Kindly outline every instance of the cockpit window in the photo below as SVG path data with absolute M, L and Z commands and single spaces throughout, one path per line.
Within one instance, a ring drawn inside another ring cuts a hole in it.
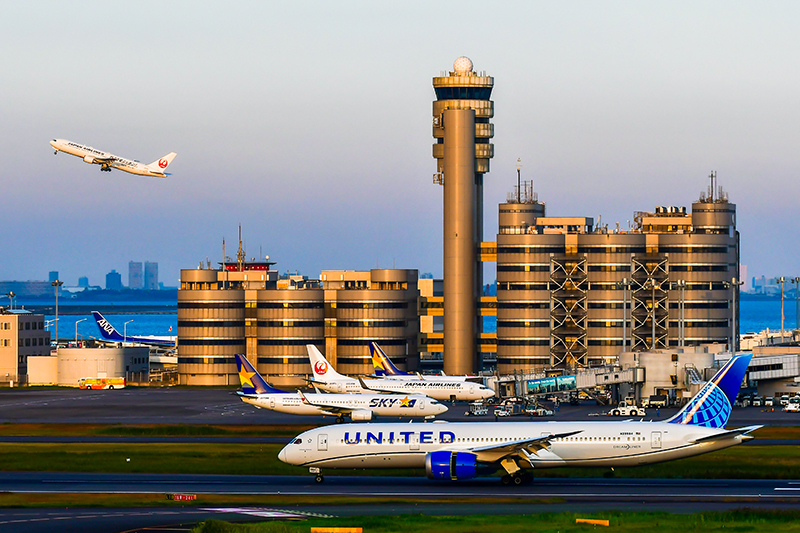
M 300 438 L 298 438 L 293 441 L 293 444 L 302 444 L 302 439 Z

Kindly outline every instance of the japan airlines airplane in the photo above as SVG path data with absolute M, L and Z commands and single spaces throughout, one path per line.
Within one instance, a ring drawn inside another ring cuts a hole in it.
M 444 375 L 434 376 L 410 373 L 399 370 L 376 342 L 370 342 L 369 345 L 375 376 L 388 379 L 411 379 L 415 377 L 419 379 L 426 380 L 455 381 L 465 381 L 471 378 L 477 379 L 479 376 L 450 376 Z
M 172 152 L 148 165 L 143 164 L 137 161 L 128 160 L 115 155 L 63 139 L 54 139 L 50 143 L 55 150 L 56 155 L 60 151 L 82 158 L 87 163 L 101 165 L 100 170 L 110 172 L 112 168 L 139 175 L 155 177 L 167 177 L 165 171 L 177 154 Z
M 303 393 L 299 391 L 295 394 L 271 387 L 242 354 L 235 355 L 242 391 L 238 392 L 243 401 L 257 407 L 298 415 L 325 415 L 336 416 L 336 423 L 342 423 L 346 415 L 354 421 L 369 421 L 375 416 L 420 417 L 431 418 L 448 410 L 446 406 L 424 395 L 347 394 Z
M 534 469 L 567 466 L 619 467 L 649 464 L 693 456 L 733 446 L 753 438 L 749 433 L 763 426 L 752 426 L 730 430 L 724 429 L 751 358 L 750 354 L 736 355 L 674 416 L 664 421 L 582 422 L 440 422 L 429 424 L 354 424 L 343 427 L 327 426 L 303 432 L 280 451 L 278 459 L 289 464 L 308 467 L 318 482 L 322 482 L 321 467 L 344 468 L 425 468 L 429 479 L 462 480 L 502 472 L 502 483 L 518 485 L 532 481 Z
M 102 314 L 96 311 L 91 311 L 104 340 L 114 342 L 128 342 L 149 345 L 167 347 L 175 347 L 177 343 L 177 336 L 146 336 L 122 335 L 106 320 Z
M 307 345 L 313 378 L 309 381 L 316 387 L 329 392 L 348 393 L 380 392 L 406 394 L 422 394 L 438 400 L 462 400 L 471 401 L 488 398 L 495 395 L 494 391 L 478 383 L 463 381 L 442 380 L 434 378 L 422 380 L 414 376 L 409 376 L 405 379 L 376 379 L 364 380 L 348 377 L 338 373 L 314 345 Z

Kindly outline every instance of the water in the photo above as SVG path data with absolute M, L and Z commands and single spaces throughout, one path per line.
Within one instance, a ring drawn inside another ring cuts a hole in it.
M 177 311 L 163 311 L 160 306 L 149 306 L 143 305 L 140 312 L 115 314 L 103 313 L 107 320 L 122 334 L 125 322 L 132 320 L 127 326 L 127 333 L 131 335 L 177 335 Z M 780 331 L 781 326 L 780 309 L 780 299 L 769 299 L 749 300 L 745 299 L 740 302 L 740 333 L 763 331 L 768 328 L 773 331 Z M 68 315 L 60 314 L 59 327 L 59 336 L 65 339 L 75 337 L 75 323 L 84 318 L 88 319 L 78 323 L 77 331 L 79 338 L 99 338 L 99 329 L 89 313 L 82 315 Z M 794 299 L 785 299 L 784 304 L 785 319 L 784 324 L 786 331 L 796 328 L 796 304 Z M 484 332 L 496 332 L 496 317 L 484 317 Z M 46 315 L 46 320 L 54 319 L 53 315 Z M 47 328 L 53 332 L 53 323 Z

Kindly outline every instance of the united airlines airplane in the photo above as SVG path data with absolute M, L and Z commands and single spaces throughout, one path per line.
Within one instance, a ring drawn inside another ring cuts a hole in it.
M 99 329 L 100 333 L 104 340 L 114 342 L 127 342 L 171 348 L 177 345 L 177 336 L 144 336 L 124 335 L 119 333 L 105 318 L 102 314 L 96 311 L 92 311 L 93 316 Z
M 393 379 L 410 379 L 417 378 L 423 380 L 456 381 L 465 381 L 471 378 L 477 379 L 479 376 L 448 376 L 444 375 L 434 376 L 410 373 L 398 369 L 378 344 L 370 341 L 369 345 L 375 376 L 380 378 Z
M 271 387 L 243 355 L 237 353 L 235 357 L 242 389 L 238 393 L 243 401 L 257 407 L 298 415 L 325 415 L 336 416 L 336 423 L 342 423 L 347 415 L 354 421 L 369 421 L 375 416 L 418 417 L 431 418 L 448 410 L 446 406 L 428 397 L 421 395 L 349 394 L 302 393 L 298 390 L 296 394 Z
M 567 466 L 617 467 L 643 465 L 689 457 L 733 446 L 753 437 L 748 434 L 763 426 L 751 426 L 732 430 L 724 429 L 751 358 L 751 354 L 737 355 L 726 363 L 689 403 L 674 416 L 664 421 L 584 422 L 468 422 L 417 424 L 360 424 L 321 427 L 300 434 L 281 450 L 278 459 L 289 464 L 308 467 L 318 483 L 324 480 L 319 468 L 425 468 L 428 478 L 438 480 L 464 480 L 501 471 L 503 484 L 519 485 L 532 481 L 534 469 Z
M 112 168 L 139 175 L 155 177 L 167 177 L 166 170 L 177 154 L 173 152 L 147 165 L 121 157 L 70 141 L 62 139 L 53 139 L 50 143 L 55 150 L 56 155 L 60 151 L 82 158 L 87 163 L 100 165 L 100 170 L 110 172 Z
M 309 383 L 320 389 L 331 392 L 345 393 L 384 392 L 390 393 L 409 394 L 419 393 L 438 400 L 460 400 L 471 401 L 488 398 L 495 395 L 493 390 L 479 383 L 432 378 L 428 380 L 422 380 L 417 377 L 409 376 L 405 379 L 375 379 L 363 380 L 342 375 L 338 373 L 314 345 L 307 345 L 313 376 Z

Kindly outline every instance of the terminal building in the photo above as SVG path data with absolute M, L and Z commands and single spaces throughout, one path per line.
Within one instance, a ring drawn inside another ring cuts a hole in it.
M 345 374 L 370 374 L 373 370 L 368 344 L 377 341 L 389 356 L 402 367 L 417 367 L 417 340 L 419 332 L 417 270 L 375 269 L 368 271 L 323 271 L 319 280 L 308 280 L 298 276 L 281 278 L 271 262 L 245 262 L 240 248 L 240 261 L 222 264 L 216 270 L 209 267 L 181 271 L 181 286 L 178 292 L 178 371 L 180 385 L 238 385 L 234 354 L 243 353 L 269 381 L 279 386 L 304 384 L 310 370 L 306 344 L 316 345 L 339 371 Z
M 529 184 L 518 183 L 515 192 L 498 207 L 498 232 L 494 243 L 483 237 L 483 184 L 493 153 L 493 77 L 474 72 L 472 62 L 464 57 L 457 59 L 452 70 L 434 78 L 433 127 L 434 182 L 443 186 L 443 280 L 418 280 L 418 270 L 377 269 L 366 272 L 323 271 L 318 280 L 281 278 L 270 262 L 246 262 L 241 247 L 236 261 L 182 271 L 178 300 L 178 370 L 181 384 L 225 385 L 237 383 L 233 354 L 245 353 L 259 371 L 277 384 L 300 384 L 309 373 L 305 344 L 316 344 L 342 374 L 371 374 L 368 343 L 376 340 L 402 369 L 419 370 L 420 360 L 437 362 L 448 374 L 466 374 L 489 368 L 503 374 L 580 369 L 615 363 L 620 353 L 664 350 L 718 343 L 730 346 L 738 340 L 739 236 L 736 227 L 736 209 L 712 174 L 710 187 L 690 207 L 663 206 L 635 213 L 633 225 L 626 228 L 602 226 L 589 217 L 550 215 Z M 484 295 L 482 273 L 485 262 L 496 262 L 497 296 Z M 497 316 L 496 332 L 482 331 L 483 316 Z

